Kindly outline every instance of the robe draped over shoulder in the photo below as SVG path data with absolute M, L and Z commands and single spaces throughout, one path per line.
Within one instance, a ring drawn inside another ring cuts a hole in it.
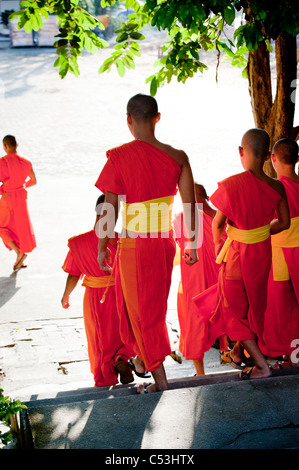
M 172 231 L 144 237 L 138 235 L 134 240 L 134 246 L 128 244 L 124 241 L 120 245 L 120 250 L 116 276 L 121 282 L 116 285 L 119 300 L 123 297 L 124 302 L 118 300 L 119 309 L 123 313 L 121 321 L 126 325 L 121 331 L 127 331 L 127 338 L 135 338 L 134 350 L 142 359 L 148 372 L 156 369 L 171 351 L 166 323 L 167 301 L 170 287 L 175 247 Z M 107 152 L 108 159 L 96 183 L 97 187 L 104 193 L 108 191 L 116 194 L 125 196 L 126 202 L 131 203 L 141 202 L 164 197 L 176 194 L 181 167 L 170 155 L 150 144 L 139 140 L 135 140 Z M 126 305 L 127 312 L 122 308 Z
M 20 249 L 22 253 L 27 253 L 32 251 L 36 246 L 36 241 L 27 206 L 27 192 L 24 186 L 26 180 L 30 173 L 32 167 L 29 161 L 15 153 L 11 153 L 0 159 L 0 182 L 2 180 L 0 206 L 0 236 L 6 246 L 10 249 L 7 244 L 13 241 Z
M 86 286 L 83 303 L 83 315 L 87 340 L 90 369 L 94 376 L 95 386 L 104 386 L 113 385 L 118 383 L 118 376 L 115 366 L 116 356 L 120 355 L 127 359 L 131 357 L 133 353 L 133 349 L 128 345 L 124 345 L 120 336 L 120 322 L 117 310 L 116 301 L 115 286 L 111 284 L 106 293 L 105 303 L 100 303 L 106 288 L 102 287 L 95 288 Z M 94 230 L 69 238 L 68 245 L 69 251 L 62 268 L 65 272 L 75 276 L 102 277 L 110 277 L 109 273 L 100 269 L 97 260 L 97 255 L 98 239 Z M 114 258 L 116 253 L 116 240 L 112 239 L 108 246 L 111 251 L 112 258 Z
M 267 285 L 271 262 L 271 242 L 270 236 L 265 240 L 257 243 L 249 244 L 243 243 L 233 240 L 228 254 L 227 261 L 221 264 L 217 290 L 214 290 L 221 299 L 218 310 L 228 335 L 232 341 L 255 339 L 262 339 L 264 322 L 264 314 L 267 302 Z M 214 206 L 226 216 L 230 225 L 242 230 L 249 230 L 268 225 L 275 216 L 275 211 L 282 196 L 270 186 L 256 177 L 249 170 L 223 180 L 218 184 L 218 188 L 210 199 Z M 219 298 L 214 301 L 215 308 L 219 301 Z
M 265 314 L 264 336 L 263 334 L 264 343 L 261 348 L 263 353 L 272 357 L 276 357 L 284 354 L 290 355 L 294 349 L 298 346 L 297 342 L 292 345 L 292 341 L 299 338 L 299 238 L 298 241 L 298 247 L 283 247 L 282 249 L 289 273 L 290 279 L 282 281 L 274 281 L 273 276 L 273 271 L 271 268 L 268 285 L 268 295 L 267 308 Z M 291 219 L 299 217 L 299 184 L 286 177 L 279 178 L 285 187 L 290 213 Z

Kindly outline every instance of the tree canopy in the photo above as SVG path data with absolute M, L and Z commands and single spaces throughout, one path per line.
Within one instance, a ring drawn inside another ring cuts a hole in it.
M 203 72 L 206 66 L 200 59 L 201 50 L 216 50 L 225 54 L 233 64 L 245 69 L 248 51 L 256 50 L 260 41 L 265 41 L 270 49 L 270 41 L 287 34 L 293 36 L 299 33 L 299 12 L 297 0 L 278 1 L 268 0 L 212 0 L 204 1 L 182 0 L 146 0 L 142 2 L 135 0 L 119 0 L 128 8 L 135 10 L 116 32 L 117 36 L 113 54 L 100 66 L 99 73 L 110 70 L 112 66 L 116 66 L 118 73 L 123 77 L 126 68 L 135 68 L 134 58 L 140 54 L 138 43 L 144 39 L 142 29 L 148 24 L 158 29 L 167 31 L 170 39 L 163 45 L 163 57 L 159 60 L 160 70 L 148 78 L 151 94 L 155 94 L 158 87 L 169 81 L 174 77 L 183 83 L 197 72 Z M 85 48 L 90 54 L 108 45 L 107 41 L 97 36 L 93 31 L 96 27 L 104 29 L 101 23 L 80 6 L 79 0 L 24 0 L 20 2 L 21 10 L 12 14 L 10 18 L 19 17 L 19 28 L 24 27 L 25 31 L 37 30 L 43 26 L 43 19 L 47 19 L 49 14 L 53 13 L 57 15 L 59 27 L 59 34 L 56 44 L 58 57 L 55 63 L 62 78 L 69 72 L 79 76 L 77 58 Z M 232 25 L 238 13 L 243 15 L 245 21 L 236 29 L 233 40 L 225 35 L 225 25 Z M 101 7 L 112 7 L 118 0 L 101 0 Z

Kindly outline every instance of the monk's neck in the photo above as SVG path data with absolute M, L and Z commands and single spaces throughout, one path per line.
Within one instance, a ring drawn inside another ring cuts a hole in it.
M 249 171 L 255 176 L 259 179 L 262 180 L 268 179 L 267 175 L 264 173 L 263 169 L 258 167 L 259 168 L 248 168 L 248 172 Z
M 215 214 L 216 216 L 216 211 L 205 201 L 201 204 L 203 204 L 203 209 L 202 209 L 205 214 L 213 218 L 214 218 Z
M 277 171 L 277 176 L 279 180 L 282 177 L 286 177 L 293 181 L 297 183 L 299 183 L 299 177 L 295 172 L 294 168 L 292 167 L 290 168 L 286 167 Z
M 157 140 L 155 137 L 156 136 L 147 135 L 137 134 L 139 135 L 135 136 L 135 140 L 139 140 L 145 142 L 154 146 L 157 146 L 158 141 Z

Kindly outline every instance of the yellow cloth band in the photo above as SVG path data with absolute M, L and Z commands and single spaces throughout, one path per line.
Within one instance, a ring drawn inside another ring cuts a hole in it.
M 282 248 L 290 248 L 299 247 L 299 217 L 291 218 L 290 224 L 290 228 L 279 233 L 271 236 L 272 252 L 273 276 L 274 281 L 284 281 L 290 279 L 289 272 L 284 256 Z
M 226 262 L 230 246 L 233 240 L 243 243 L 248 244 L 253 244 L 261 242 L 267 239 L 270 235 L 270 224 L 264 226 L 249 230 L 242 230 L 232 226 L 228 225 L 226 230 L 228 238 L 226 240 L 216 260 L 216 263 L 221 264 L 222 261 Z
M 169 232 L 172 228 L 172 209 L 174 198 L 174 196 L 166 196 L 166 197 L 134 203 L 123 203 L 122 216 L 123 227 L 128 231 L 136 233 L 158 233 Z
M 114 276 L 106 275 L 108 276 L 94 277 L 90 276 L 86 276 L 82 284 L 84 287 L 99 288 L 103 288 L 108 286 L 115 285 L 115 278 Z

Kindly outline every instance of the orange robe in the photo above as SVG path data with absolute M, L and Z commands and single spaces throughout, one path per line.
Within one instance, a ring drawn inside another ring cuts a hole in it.
M 86 286 L 85 291 L 83 305 L 83 315 L 87 340 L 90 369 L 94 376 L 95 386 L 103 386 L 114 385 L 118 383 L 118 374 L 115 368 L 115 363 L 117 355 L 121 355 L 127 361 L 133 354 L 133 350 L 130 346 L 124 345 L 120 337 L 119 326 L 119 320 L 116 303 L 115 285 L 110 285 L 107 291 L 104 303 L 100 303 L 106 288 L 101 286 L 97 288 Z M 97 260 L 98 239 L 94 230 L 82 234 L 71 238 L 68 240 L 69 251 L 62 267 L 64 271 L 74 276 L 109 277 L 109 273 L 100 270 Z M 115 257 L 116 249 L 115 247 L 116 243 L 113 239 L 109 245 L 113 259 Z
M 36 246 L 36 242 L 34 233 L 30 219 L 27 206 L 27 192 L 24 185 L 27 178 L 30 174 L 31 168 L 31 164 L 29 161 L 15 153 L 11 153 L 0 159 L 0 180 L 3 184 L 0 188 L 0 195 L 2 194 L 0 201 L 0 236 L 9 250 L 8 243 L 13 242 L 19 247 L 22 253 L 27 253 L 32 251 Z
M 290 355 L 297 346 L 298 343 L 291 345 L 292 341 L 299 338 L 299 239 L 298 242 L 298 247 L 286 248 L 282 248 L 284 257 L 289 271 L 290 280 L 278 281 L 273 281 L 273 265 L 270 273 L 268 285 L 268 297 L 267 308 L 265 314 L 264 337 L 264 344 L 261 348 L 263 353 L 271 357 L 275 357 L 286 354 Z M 288 201 L 291 218 L 299 217 L 299 184 L 286 177 L 281 177 L 280 179 L 284 185 Z
M 201 227 L 198 238 L 198 245 L 201 247 L 197 249 L 198 263 L 192 266 L 188 266 L 185 262 L 183 256 L 180 257 L 181 280 L 179 286 L 177 297 L 177 302 L 178 316 L 180 327 L 180 338 L 179 349 L 186 360 L 202 360 L 207 349 L 208 327 L 208 323 L 203 321 L 198 315 L 197 308 L 193 300 L 194 296 L 206 290 L 217 282 L 219 267 L 215 259 L 215 251 L 212 234 L 212 217 L 211 217 L 199 210 L 199 226 Z M 174 220 L 174 231 L 176 240 L 183 254 L 186 241 L 183 230 L 183 214 L 178 214 Z
M 198 308 L 203 303 L 205 308 L 210 310 L 203 310 L 203 314 L 208 316 L 210 311 L 210 344 L 215 340 L 221 329 L 229 336 L 232 341 L 241 341 L 262 338 L 263 334 L 264 318 L 267 302 L 267 286 L 271 262 L 271 241 L 270 236 L 265 240 L 258 243 L 249 244 L 233 241 L 229 250 L 227 261 L 221 264 L 218 283 L 196 299 Z M 227 216 L 229 224 L 241 230 L 249 230 L 268 225 L 275 216 L 275 211 L 281 198 L 280 194 L 264 182 L 255 177 L 249 170 L 223 180 L 218 184 L 218 188 L 210 199 L 214 206 Z
M 121 288 L 124 298 L 125 309 L 120 299 L 118 304 L 122 314 L 122 321 L 125 326 L 121 328 L 121 333 L 130 339 L 134 337 L 134 352 L 143 360 L 147 371 L 155 371 L 171 351 L 166 322 L 167 302 L 170 287 L 174 256 L 176 251 L 172 231 L 166 233 L 157 233 L 155 238 L 149 235 L 129 239 L 130 247 L 126 238 L 120 245 L 119 263 L 117 269 L 116 277 L 121 281 Z M 181 169 L 178 163 L 166 153 L 149 144 L 139 140 L 135 140 L 107 152 L 108 159 L 96 183 L 97 187 L 104 192 L 108 191 L 120 195 L 125 195 L 127 203 L 141 202 L 176 194 Z M 116 286 L 120 296 L 120 283 Z

